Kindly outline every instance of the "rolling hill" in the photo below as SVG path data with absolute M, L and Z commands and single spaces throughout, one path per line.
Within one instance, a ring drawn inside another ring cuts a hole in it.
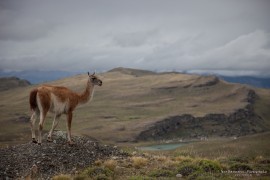
M 117 68 L 105 73 L 98 74 L 103 81 L 103 87 L 96 87 L 94 98 L 91 102 L 77 108 L 75 112 L 72 127 L 72 133 L 90 136 L 102 141 L 112 143 L 118 143 L 150 140 L 173 139 L 196 139 L 204 137 L 210 138 L 215 137 L 240 136 L 268 131 L 270 127 L 270 91 L 266 89 L 253 88 L 244 85 L 228 83 L 214 76 L 204 76 L 174 73 L 157 73 L 135 69 Z M 0 96 L 1 100 L 0 105 L 1 122 L 0 141 L 1 145 L 21 142 L 30 140 L 29 116 L 30 114 L 28 102 L 29 91 L 37 85 L 27 86 L 6 91 L 0 92 Z M 87 78 L 87 74 L 83 74 L 51 82 L 52 85 L 65 86 L 70 88 L 75 91 L 80 92 L 84 90 Z M 52 122 L 52 115 L 47 117 L 45 124 L 45 131 L 48 131 Z M 62 116 L 58 129 L 66 130 L 65 116 Z

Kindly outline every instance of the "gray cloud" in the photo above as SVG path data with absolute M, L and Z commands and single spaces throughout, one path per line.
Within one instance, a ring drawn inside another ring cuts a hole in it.
M 46 20 L 34 15 L 28 15 L 21 12 L 9 2 L 4 0 L 0 5 L 0 26 L 1 24 L 0 33 L 0 40 L 3 41 L 32 41 L 39 38 L 45 38 L 49 33 L 51 29 L 55 26 L 51 23 L 46 22 Z
M 270 34 L 269 12 L 270 2 L 266 0 L 224 1 L 209 0 L 205 1 L 182 1 L 176 0 L 168 1 L 160 0 L 138 1 L 125 0 L 109 1 L 102 0 L 76 1 L 69 0 L 63 1 L 36 1 L 32 0 L 18 1 L 4 1 L 0 2 L 0 70 L 29 70 L 33 69 L 46 70 L 84 71 L 90 68 L 104 70 L 120 66 L 162 71 L 167 70 L 174 70 L 196 72 L 208 72 L 235 75 L 243 74 L 247 75 L 270 76 Z

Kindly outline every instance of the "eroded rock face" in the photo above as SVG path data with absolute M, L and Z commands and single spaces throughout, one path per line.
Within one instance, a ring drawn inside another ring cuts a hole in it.
M 218 136 L 221 137 L 240 136 L 262 132 L 267 130 L 263 124 L 263 119 L 254 113 L 253 104 L 257 96 L 253 90 L 249 90 L 246 101 L 249 103 L 244 109 L 240 109 L 233 113 L 229 115 L 221 114 L 208 114 L 203 117 L 195 117 L 191 115 L 187 114 L 182 115 L 178 116 L 169 117 L 163 120 L 156 123 L 144 131 L 143 131 L 137 136 L 137 140 L 157 140 L 178 138 L 189 139 Z
M 66 138 L 66 132 L 58 131 L 53 134 L 54 141 L 49 143 L 44 140 L 41 146 L 30 142 L 28 143 L 0 149 L 1 158 L 0 169 L 0 179 L 12 178 L 10 179 L 29 177 L 36 178 L 47 179 L 56 174 L 63 173 L 67 173 L 71 174 L 76 172 L 78 170 L 86 167 L 92 164 L 95 160 L 107 158 L 111 156 L 126 156 L 126 153 L 114 147 L 109 146 L 100 144 L 94 140 L 90 138 L 77 136 L 72 136 L 75 143 L 73 146 L 68 146 Z

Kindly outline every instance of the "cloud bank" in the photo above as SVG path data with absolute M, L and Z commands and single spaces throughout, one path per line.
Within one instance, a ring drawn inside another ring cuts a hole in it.
M 176 0 L 168 1 L 156 0 L 142 1 L 120 0 L 109 2 L 104 0 L 76 1 L 54 1 L 50 0 L 39 2 L 33 0 L 17 1 L 2 0 L 0 4 L 0 70 L 6 71 L 39 70 L 84 71 L 95 69 L 103 71 L 120 66 L 124 67 L 139 68 L 160 71 L 184 71 L 202 73 L 217 73 L 225 75 L 241 75 L 264 76 L 270 77 L 270 32 L 269 13 L 270 3 L 266 0 L 253 1 L 249 0 L 241 1 L 219 1 L 209 0 L 201 2 L 195 1 L 180 1 Z

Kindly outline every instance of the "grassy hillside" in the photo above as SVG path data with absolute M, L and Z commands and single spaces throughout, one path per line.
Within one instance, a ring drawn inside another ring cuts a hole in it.
M 78 134 L 88 135 L 105 142 L 121 142 L 132 141 L 139 133 L 150 125 L 167 117 L 172 116 L 186 114 L 190 114 L 196 117 L 201 117 L 211 113 L 223 113 L 227 115 L 232 113 L 239 109 L 243 108 L 248 104 L 247 99 L 249 88 L 243 85 L 226 83 L 213 76 L 205 76 L 171 73 L 156 74 L 143 71 L 138 71 L 130 69 L 116 69 L 106 73 L 99 74 L 100 79 L 104 82 L 102 87 L 96 87 L 93 101 L 77 108 L 75 112 L 72 127 L 73 133 Z M 0 112 L 1 116 L 0 120 L 1 126 L 0 137 L 0 142 L 2 145 L 7 143 L 30 140 L 30 129 L 26 118 L 30 116 L 28 101 L 28 97 L 30 90 L 37 86 L 28 86 L 30 87 L 18 88 L 7 91 L 0 92 Z M 266 124 L 270 126 L 269 100 L 270 96 L 269 90 L 259 89 L 255 89 L 260 98 L 256 103 L 255 108 L 256 112 L 264 119 Z M 84 90 L 88 75 L 84 74 L 51 82 L 52 85 L 65 86 L 70 88 L 75 91 L 80 92 Z M 50 114 L 45 121 L 45 131 L 48 131 L 52 122 L 52 117 Z M 65 117 L 63 114 L 58 129 L 65 130 Z

